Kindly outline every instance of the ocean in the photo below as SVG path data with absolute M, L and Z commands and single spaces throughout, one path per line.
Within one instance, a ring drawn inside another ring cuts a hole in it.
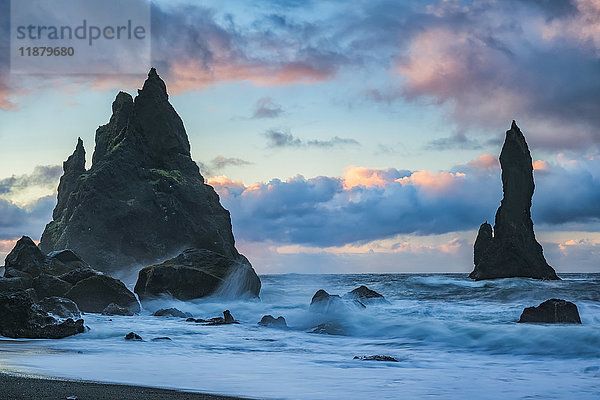
M 600 399 L 600 274 L 562 274 L 562 281 L 539 281 L 528 279 L 508 279 L 474 282 L 464 274 L 374 274 L 314 275 L 261 275 L 263 285 L 260 301 L 231 301 L 213 298 L 190 302 L 164 300 L 155 306 L 173 306 L 201 318 L 220 316 L 228 308 L 240 325 L 206 326 L 176 318 L 155 317 L 146 312 L 132 317 L 85 314 L 85 324 L 91 329 L 85 333 L 59 340 L 11 340 L 0 343 L 0 369 L 36 375 L 151 386 L 268 399 L 555 399 Z M 318 289 L 341 295 L 363 284 L 384 295 L 389 303 L 344 308 L 330 315 L 309 311 L 310 300 Z M 550 298 L 559 298 L 574 302 L 579 309 L 583 325 L 516 324 L 524 307 L 536 305 Z M 266 314 L 285 317 L 290 329 L 265 328 L 256 324 Z M 334 320 L 343 330 L 343 335 L 314 334 L 309 331 L 326 320 Z M 398 362 L 362 361 L 353 356 L 386 355 L 396 358 Z M 144 338 L 143 342 L 124 341 L 124 335 L 133 330 Z M 171 341 L 151 341 L 156 337 L 170 336 Z

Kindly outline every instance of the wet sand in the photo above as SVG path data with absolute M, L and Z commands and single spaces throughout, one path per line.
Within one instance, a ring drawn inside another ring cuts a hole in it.
M 83 381 L 33 377 L 0 372 L 0 399 L 20 400 L 43 399 L 51 399 L 56 400 L 63 399 L 92 400 L 112 400 L 116 399 L 123 400 L 241 400 L 238 398 L 223 396 L 144 387 L 90 382 Z

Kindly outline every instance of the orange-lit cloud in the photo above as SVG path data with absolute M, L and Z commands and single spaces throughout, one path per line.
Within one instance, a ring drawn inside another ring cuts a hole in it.
M 480 169 L 499 169 L 500 165 L 497 157 L 494 156 L 488 153 L 481 154 L 477 159 L 471 161 L 466 165 Z
M 220 175 L 206 179 L 206 183 L 211 186 L 222 196 L 230 196 L 236 193 L 240 193 L 247 189 L 241 180 L 233 181 L 225 175 Z
M 380 169 L 375 169 L 357 166 L 350 166 L 346 168 L 343 178 L 343 184 L 345 189 L 350 189 L 357 186 L 372 187 L 382 187 L 395 182 L 400 172 L 392 168 Z
M 438 173 L 437 174 L 426 170 L 423 170 L 414 172 L 409 176 L 397 179 L 403 185 L 415 185 L 430 191 L 437 192 L 443 192 L 448 190 L 453 187 L 457 183 L 463 181 L 466 176 L 466 174 L 458 172 L 455 173 L 443 171 Z
M 247 81 L 259 86 L 272 86 L 296 84 L 314 84 L 325 80 L 333 76 L 332 72 L 320 70 L 308 64 L 298 62 L 270 65 L 266 63 L 262 64 L 257 62 L 246 64 L 231 61 L 213 64 L 209 68 L 196 60 L 174 61 L 167 76 L 169 84 L 169 93 L 178 94 L 192 90 L 201 90 L 210 85 L 223 82 L 242 81 Z
M 547 171 L 549 170 L 549 166 L 548 163 L 542 160 L 535 160 L 537 161 L 533 162 L 533 169 L 537 171 Z

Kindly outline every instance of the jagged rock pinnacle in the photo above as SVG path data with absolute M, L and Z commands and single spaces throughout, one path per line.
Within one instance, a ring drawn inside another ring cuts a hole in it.
M 83 142 L 81 138 L 78 138 L 78 142 L 74 151 L 63 164 L 63 176 L 61 177 L 58 189 L 58 195 L 57 206 L 55 209 L 65 207 L 72 193 L 75 189 L 79 178 L 85 171 L 85 150 Z M 53 213 L 53 217 L 56 218 L 56 214 Z
M 541 279 L 559 279 L 553 268 L 548 265 L 544 257 L 542 248 L 535 238 L 531 216 L 531 202 L 534 191 L 533 169 L 531 156 L 525 138 L 515 121 L 512 121 L 511 129 L 506 132 L 506 138 L 500 156 L 500 161 L 502 172 L 503 191 L 504 195 L 496 214 L 493 235 L 491 225 L 486 222 L 480 228 L 474 246 L 474 261 L 475 267 L 470 277 L 477 280 L 513 277 L 527 277 Z
M 58 203 L 53 214 L 53 221 L 48 224 L 42 236 L 40 247 L 44 252 L 67 248 L 74 250 L 94 268 L 107 272 L 134 266 L 138 267 L 164 261 L 188 248 L 206 249 L 245 265 L 249 262 L 236 251 L 229 212 L 221 206 L 218 196 L 212 187 L 206 185 L 197 165 L 191 158 L 189 142 L 182 120 L 169 102 L 165 84 L 153 67 L 135 100 L 125 92 L 118 93 L 112 105 L 112 115 L 109 122 L 97 129 L 92 167 L 85 171 L 85 153 L 82 142 L 78 142 L 75 152 L 65 163 L 65 173 L 59 186 Z
M 156 96 L 160 98 L 164 98 L 164 100 L 168 100 L 168 95 L 165 82 L 161 79 L 154 67 L 152 67 L 148 73 L 148 77 L 145 82 L 141 90 L 138 90 L 138 94 L 143 95 Z

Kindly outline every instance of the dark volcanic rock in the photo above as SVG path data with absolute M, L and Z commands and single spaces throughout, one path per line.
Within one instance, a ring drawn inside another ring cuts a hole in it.
M 97 129 L 91 169 L 85 171 L 85 150 L 80 139 L 74 152 L 63 165 L 64 173 L 59 184 L 57 205 L 53 213 L 53 220 L 46 227 L 39 246 L 45 252 L 67 248 L 71 249 L 100 271 L 109 272 L 135 265 L 148 265 L 163 261 L 187 248 L 207 249 L 251 271 L 251 265 L 235 248 L 229 212 L 222 207 L 212 186 L 206 185 L 197 165 L 191 158 L 188 138 L 182 121 L 169 102 L 165 84 L 152 67 L 147 79 L 135 99 L 128 94 L 120 92 L 113 103 L 111 121 Z M 202 283 L 199 293 L 184 294 L 189 298 L 200 297 L 215 290 L 212 286 Z M 258 296 L 259 285 L 254 281 L 251 292 Z M 216 274 L 218 283 L 226 277 L 223 272 Z M 211 278 L 204 273 L 202 280 Z M 234 267 L 227 272 L 239 270 Z
M 354 359 L 356 359 L 364 361 L 377 361 L 394 362 L 398 362 L 398 360 L 393 357 L 384 355 L 372 355 L 370 356 L 355 356 Z
M 279 316 L 276 320 L 272 315 L 266 315 L 262 317 L 262 318 L 258 323 L 258 325 L 269 327 L 286 328 L 287 328 L 287 324 L 285 319 L 283 316 Z
M 387 302 L 384 297 L 384 296 L 374 291 L 363 285 L 347 293 L 343 298 L 350 299 L 354 299 L 358 300 L 362 303 L 377 302 Z
M 187 300 L 204 297 L 219 293 L 230 297 L 257 297 L 260 291 L 260 280 L 248 261 L 242 256 L 233 259 L 206 249 L 188 249 L 178 256 L 159 264 L 146 267 L 140 270 L 137 282 L 134 289 L 142 302 L 163 295 L 168 295 L 181 300 Z
M 56 276 L 67 274 L 76 269 L 89 267 L 90 266 L 71 250 L 65 249 L 51 252 L 47 256 L 43 271 L 49 274 Z
M 11 269 L 15 269 L 26 273 L 32 276 L 36 276 L 40 274 L 45 263 L 46 257 L 33 241 L 28 236 L 24 236 L 18 240 L 15 246 L 5 259 L 5 267 L 7 272 Z
M 333 335 L 346 335 L 345 331 L 342 325 L 334 321 L 330 321 L 317 325 L 310 333 L 322 334 Z
M 140 341 L 144 340 L 142 338 L 142 337 L 134 332 L 130 332 L 125 336 L 125 340 Z
M 469 276 L 476 280 L 517 277 L 526 277 L 540 279 L 559 279 L 553 268 L 548 265 L 543 255 L 542 247 L 536 240 L 534 233 L 530 210 L 534 188 L 532 160 L 525 138 L 514 121 L 510 130 L 506 132 L 506 138 L 500 156 L 504 197 L 496 214 L 493 235 L 491 227 L 487 222 L 481 225 L 474 246 L 474 261 L 475 267 Z
M 13 292 L 19 290 L 23 290 L 31 287 L 32 279 L 27 279 L 20 277 L 14 277 L 10 278 L 0 278 L 0 294 Z
M 206 321 L 206 325 L 220 325 L 235 324 L 239 324 L 239 322 L 235 320 L 229 310 L 225 310 L 223 313 L 223 317 L 218 317 L 212 318 Z M 195 320 L 195 322 L 201 322 L 204 320 Z
M 542 303 L 538 306 L 525 308 L 518 322 L 523 323 L 550 323 L 573 324 L 581 324 L 581 320 L 578 311 L 577 306 L 573 303 L 559 299 L 551 299 Z
M 102 312 L 102 314 L 111 316 L 114 315 L 126 316 L 130 316 L 135 315 L 128 308 L 124 307 L 122 307 L 114 303 L 110 303 Z
M 192 314 L 188 313 L 185 313 L 180 310 L 176 308 L 169 308 L 167 309 L 160 309 L 156 311 L 153 315 L 156 316 L 169 316 L 181 318 L 193 318 Z
M 32 286 L 35 290 L 37 294 L 38 298 L 50 297 L 54 296 L 63 297 L 72 286 L 71 284 L 61 279 L 49 274 L 43 273 L 33 279 Z
M 82 311 L 87 312 L 100 313 L 109 305 L 113 303 L 126 308 L 135 313 L 140 311 L 139 305 L 134 295 L 125 286 L 122 282 L 118 280 L 105 275 L 95 275 L 80 281 L 76 284 L 64 296 L 74 301 Z
M 70 318 L 65 319 L 57 318 L 46 311 L 44 307 L 51 309 L 58 314 L 57 308 L 52 308 L 49 303 L 42 306 L 36 303 L 30 292 L 21 290 L 11 293 L 4 293 L 0 294 L 0 335 L 16 338 L 51 338 L 53 339 L 67 337 L 84 331 L 83 320 L 81 319 L 74 320 Z
M 43 311 L 50 314 L 60 318 L 71 318 L 76 320 L 81 318 L 81 313 L 79 309 L 75 303 L 71 300 L 60 297 L 53 297 L 45 297 L 37 303 Z
M 79 267 L 67 273 L 60 275 L 60 279 L 70 283 L 70 284 L 74 285 L 80 281 L 87 278 L 98 275 L 101 273 L 91 268 L 92 267 L 82 266 L 84 267 Z
M 310 308 L 311 311 L 322 312 L 326 313 L 342 311 L 350 306 L 361 308 L 365 308 L 366 306 L 359 301 L 355 299 L 350 299 L 349 301 L 345 301 L 338 295 L 331 295 L 324 290 L 321 289 L 316 292 L 311 301 Z

